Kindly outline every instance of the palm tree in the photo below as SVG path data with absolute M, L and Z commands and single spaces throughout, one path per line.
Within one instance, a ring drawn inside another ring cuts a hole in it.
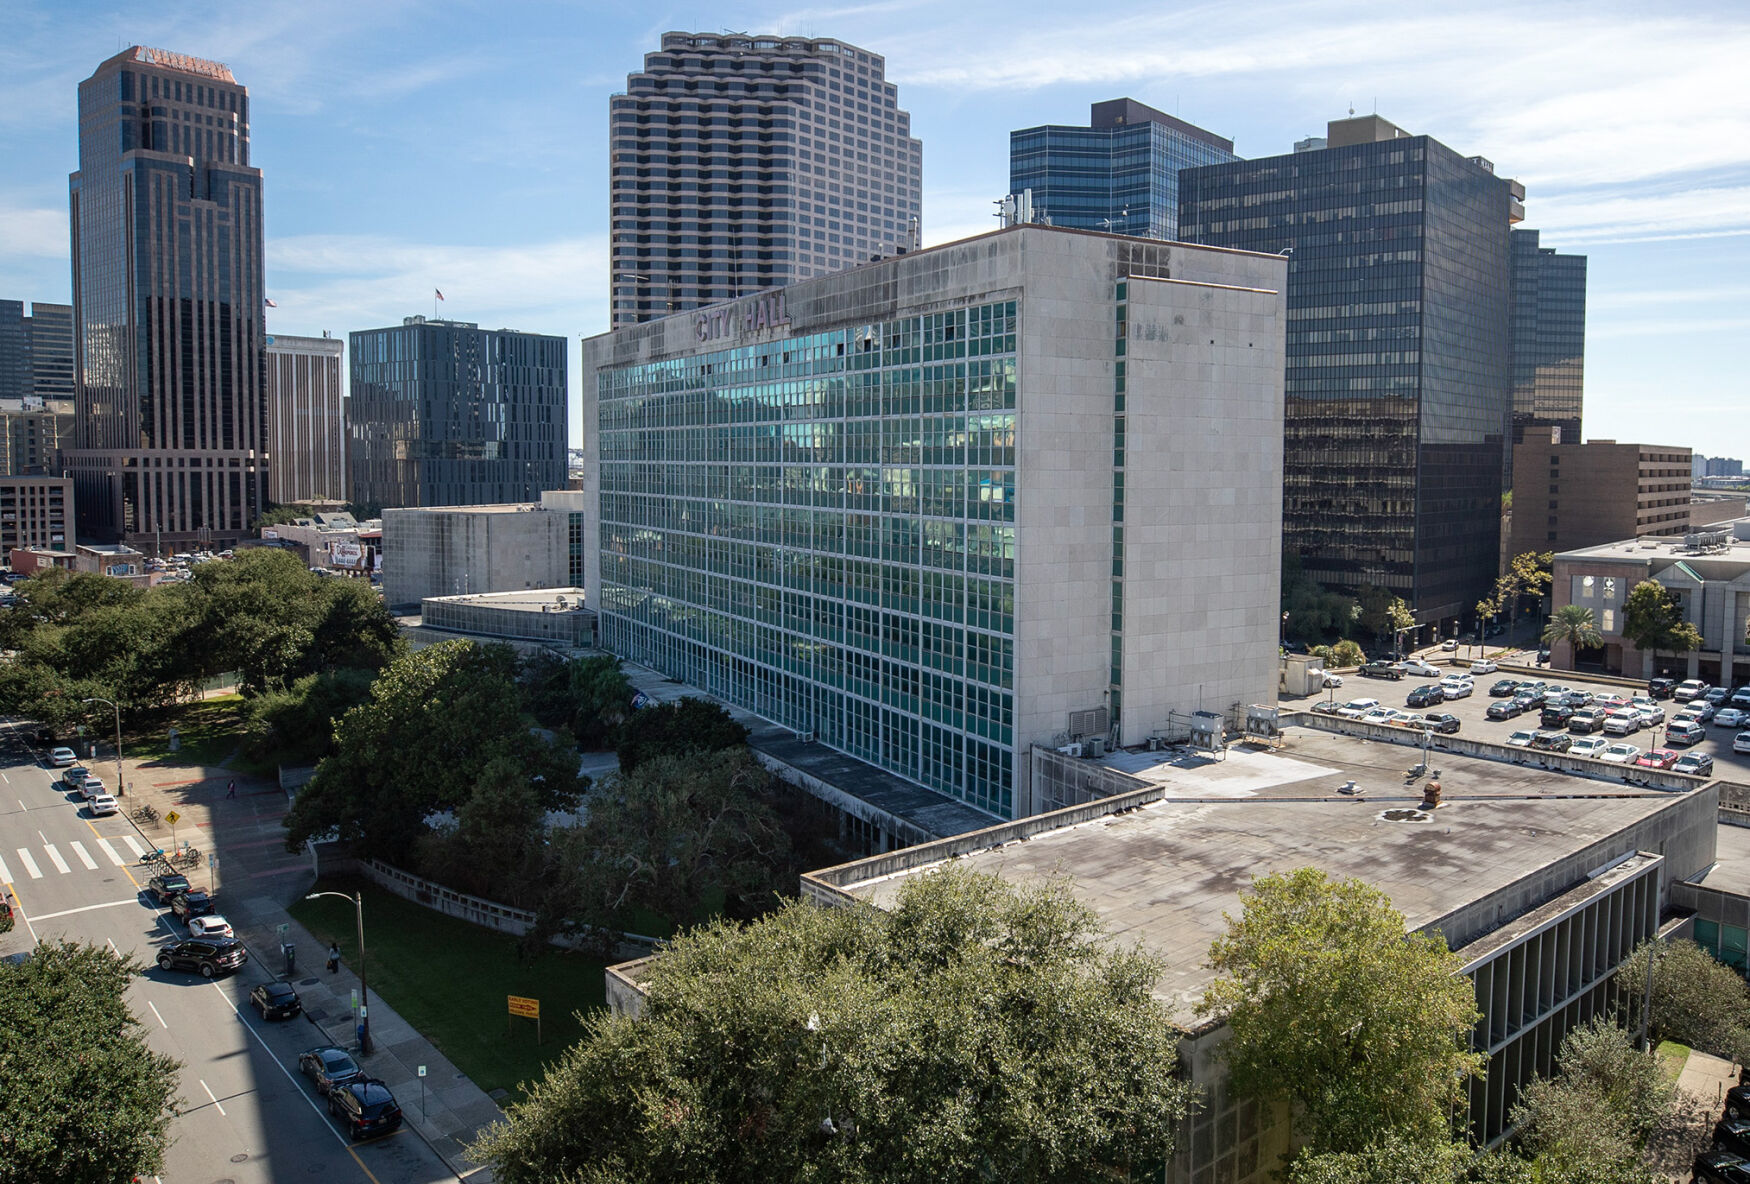
M 1596 625 L 1595 614 L 1591 608 L 1578 605 L 1567 605 L 1557 610 L 1543 630 L 1542 640 L 1552 648 L 1559 643 L 1569 643 L 1572 655 L 1582 649 L 1596 647 L 1602 644 L 1603 638 Z

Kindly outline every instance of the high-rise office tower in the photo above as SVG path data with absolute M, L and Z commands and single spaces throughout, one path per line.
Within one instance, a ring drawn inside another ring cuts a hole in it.
M 0 401 L 20 401 L 33 391 L 29 341 L 22 301 L 0 300 Z
M 921 195 L 921 142 L 910 136 L 910 117 L 897 104 L 897 86 L 884 80 L 883 57 L 833 39 L 670 33 L 610 103 L 611 298 L 613 327 L 660 317 L 903 252 L 918 242 Z
M 1510 291 L 1512 408 L 1513 443 L 1524 442 L 1527 427 L 1562 428 L 1561 444 L 1581 444 L 1587 256 L 1556 253 L 1555 249 L 1539 245 L 1539 230 L 1514 228 L 1511 233 L 1511 287 Z
M 508 330 L 481 330 L 476 324 L 412 316 L 400 326 L 353 332 L 349 340 L 350 372 L 348 468 L 354 502 L 380 508 L 537 502 L 543 491 L 563 489 L 567 476 L 568 344 L 566 338 Z
M 1034 210 L 1053 225 L 1170 240 L 1178 238 L 1178 173 L 1183 168 L 1234 161 L 1233 142 L 1128 98 L 1092 103 L 1090 126 L 1046 125 L 1010 132 L 1010 193 L 1019 194 L 1031 189 Z
M 24 322 L 31 358 L 32 388 L 35 397 L 47 401 L 65 401 L 70 404 L 74 397 L 74 379 L 72 311 L 69 305 L 33 302 L 30 314 Z
M 270 457 L 269 496 L 278 505 L 305 503 L 315 500 L 348 500 L 349 490 L 345 469 L 347 442 L 342 371 L 343 342 L 326 334 L 320 338 L 280 335 L 268 337 L 266 350 Z
M 63 455 L 76 483 L 80 536 L 168 546 L 235 540 L 249 530 L 266 496 L 267 428 L 265 404 L 262 176 L 249 162 L 249 93 L 221 63 L 135 46 L 107 60 L 79 88 L 79 169 L 70 180 L 78 447 Z
M 1374 115 L 1330 122 L 1326 148 L 1188 170 L 1180 176 L 1180 234 L 1186 241 L 1289 255 L 1284 482 L 1284 546 L 1300 556 L 1304 571 L 1328 586 L 1350 590 L 1376 585 L 1404 598 L 1425 624 L 1468 614 L 1494 578 L 1499 564 L 1500 500 L 1509 404 L 1509 229 L 1522 218 L 1523 188 L 1479 157 L 1466 158 L 1430 137 L 1411 135 Z

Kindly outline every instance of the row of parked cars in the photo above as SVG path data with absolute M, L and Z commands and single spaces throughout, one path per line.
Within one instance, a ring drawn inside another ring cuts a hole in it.
M 1679 686 L 1670 680 L 1655 680 L 1646 694 L 1626 695 L 1613 688 L 1588 690 L 1535 680 L 1502 679 L 1490 687 L 1489 694 L 1497 699 L 1485 714 L 1492 720 L 1508 720 L 1536 712 L 1540 728 L 1511 732 L 1505 745 L 1598 760 L 1605 763 L 1707 776 L 1712 774 L 1714 759 L 1706 753 L 1680 753 L 1666 746 L 1645 750 L 1625 739 L 1642 729 L 1665 724 L 1666 714 L 1655 696 L 1672 697 Z M 1689 704 L 1673 718 L 1666 734 L 1670 743 L 1689 745 L 1706 736 L 1700 723 L 1704 710 L 1710 718 L 1713 706 L 1700 702 Z M 1697 684 L 1686 689 L 1705 691 L 1707 687 Z
M 77 754 L 69 747 L 55 747 L 51 751 L 47 760 L 51 767 L 63 770 L 61 780 L 67 788 L 79 794 L 93 817 L 112 815 L 118 812 L 119 804 L 99 775 L 77 764 Z
M 1692 1166 L 1691 1184 L 1750 1184 L 1750 1085 L 1746 1085 L 1741 1075 L 1740 1084 L 1727 1092 L 1723 1114 L 1713 1130 L 1713 1149 L 1696 1157 Z

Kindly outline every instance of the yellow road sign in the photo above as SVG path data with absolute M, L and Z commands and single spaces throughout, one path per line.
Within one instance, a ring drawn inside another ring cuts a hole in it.
M 538 999 L 514 996 L 508 996 L 509 1014 L 513 1016 L 538 1019 L 540 1014 L 540 1005 Z
M 180 816 L 179 812 L 173 810 L 168 812 L 164 816 L 164 820 L 167 824 L 174 825 L 180 820 Z

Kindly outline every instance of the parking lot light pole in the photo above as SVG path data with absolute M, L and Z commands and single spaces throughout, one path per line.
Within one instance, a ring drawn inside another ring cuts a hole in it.
M 106 698 L 82 698 L 81 703 L 101 703 L 111 706 L 115 713 L 116 735 L 116 762 L 117 766 L 116 797 L 120 798 L 125 796 L 125 787 L 123 783 L 122 744 L 122 737 L 119 704 Z
M 362 893 L 356 892 L 350 895 L 339 892 L 326 891 L 307 894 L 305 900 L 312 900 L 326 895 L 348 900 L 355 904 L 359 955 L 358 971 L 360 980 L 359 1032 L 361 1053 L 368 1055 L 371 1051 L 371 1046 L 368 1015 L 368 993 L 362 909 Z

